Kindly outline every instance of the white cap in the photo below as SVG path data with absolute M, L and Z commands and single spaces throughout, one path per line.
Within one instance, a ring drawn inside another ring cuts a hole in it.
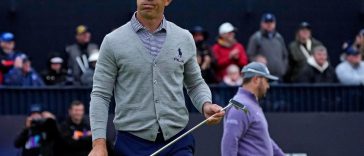
M 219 35 L 220 35 L 231 32 L 236 30 L 234 26 L 230 23 L 228 22 L 226 22 L 222 24 L 219 28 Z
M 95 52 L 91 54 L 88 59 L 89 62 L 96 62 L 99 56 L 99 52 Z
M 63 63 L 63 59 L 59 57 L 55 57 L 51 58 L 50 62 L 54 64 L 62 64 Z

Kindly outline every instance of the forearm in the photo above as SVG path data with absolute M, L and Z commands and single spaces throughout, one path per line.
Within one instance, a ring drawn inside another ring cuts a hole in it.
M 92 94 L 90 105 L 90 122 L 92 134 L 92 140 L 101 139 L 99 138 L 106 139 L 106 130 L 108 118 L 108 116 L 109 102 L 102 98 L 94 94 L 93 96 Z
M 185 64 L 184 73 L 184 86 L 186 87 L 188 95 L 189 95 L 195 107 L 202 113 L 203 104 L 207 102 L 211 102 L 212 101 L 212 97 L 211 92 L 208 86 L 202 77 L 200 68 L 197 62 L 196 56 L 192 56 Z M 192 51 L 195 51 L 195 47 L 193 45 L 192 47 Z
M 191 99 L 194 105 L 199 111 L 199 112 L 203 113 L 202 109 L 204 104 L 207 103 L 211 103 L 212 101 L 212 97 L 211 92 L 206 83 L 202 80 L 201 81 L 201 82 L 195 86 L 194 86 L 187 88 L 187 92 Z
M 100 138 L 102 139 L 106 139 L 106 130 L 108 118 L 109 103 L 110 103 L 116 81 L 116 77 L 118 70 L 115 57 L 111 49 L 112 49 L 109 44 L 106 36 L 101 46 L 100 53 L 97 63 L 93 79 L 93 89 L 91 94 L 90 109 L 90 122 L 92 134 L 92 139 L 95 140 Z

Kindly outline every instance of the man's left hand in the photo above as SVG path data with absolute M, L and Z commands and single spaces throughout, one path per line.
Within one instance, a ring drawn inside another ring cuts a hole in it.
M 220 122 L 223 117 L 225 113 L 224 111 L 221 111 L 223 108 L 216 104 L 213 104 L 208 102 L 203 105 L 203 112 L 205 117 L 207 118 L 211 117 L 212 118 L 210 119 L 209 119 L 207 123 L 210 124 L 216 124 L 220 123 Z M 210 116 L 214 116 L 212 117 Z

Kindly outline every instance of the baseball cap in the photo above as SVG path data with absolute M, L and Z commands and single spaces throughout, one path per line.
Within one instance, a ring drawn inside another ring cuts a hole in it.
M 206 38 L 204 39 L 208 38 L 208 34 L 209 35 L 207 31 L 201 26 L 194 26 L 190 31 L 191 34 L 199 33 L 203 33 L 201 34 Z
M 234 31 L 238 30 L 231 24 L 232 23 L 226 22 L 222 24 L 221 24 L 219 28 L 219 35 L 220 35 Z
M 357 55 L 361 53 L 357 50 L 351 47 L 349 48 L 348 48 L 343 52 L 347 55 Z
M 15 38 L 14 34 L 13 34 L 9 32 L 5 32 L 3 33 L 2 33 L 0 37 L 0 41 L 5 42 L 10 42 L 15 40 Z
M 63 63 L 63 59 L 60 57 L 54 57 L 50 59 L 50 62 L 53 64 L 62 64 Z
M 261 76 L 271 80 L 278 80 L 279 78 L 275 76 L 271 75 L 267 67 L 267 66 L 262 63 L 256 62 L 251 62 L 243 68 L 241 72 L 243 73 L 243 77 L 246 78 L 251 78 L 255 76 Z
M 76 30 L 76 34 L 79 35 L 84 33 L 89 32 L 89 28 L 85 25 L 80 25 L 78 26 L 77 26 Z
M 298 29 L 307 29 L 311 30 L 312 27 L 311 26 L 309 23 L 304 21 L 305 22 L 301 22 L 299 25 Z
M 261 19 L 261 21 L 266 23 L 267 22 L 275 22 L 276 20 L 276 19 L 275 15 L 274 15 L 270 13 L 267 13 L 263 14 L 263 15 Z

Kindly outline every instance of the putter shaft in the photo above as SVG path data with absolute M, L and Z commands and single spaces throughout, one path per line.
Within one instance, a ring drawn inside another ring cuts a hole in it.
M 167 148 L 176 142 L 190 133 L 204 124 L 209 120 L 215 116 L 213 115 L 211 116 L 198 124 L 198 125 L 195 126 L 183 134 L 172 141 L 163 147 L 152 154 L 151 155 L 151 156 L 155 156 L 165 149 Z M 223 111 L 230 107 L 231 105 L 232 107 L 232 103 L 229 103 L 227 106 L 220 110 Z

